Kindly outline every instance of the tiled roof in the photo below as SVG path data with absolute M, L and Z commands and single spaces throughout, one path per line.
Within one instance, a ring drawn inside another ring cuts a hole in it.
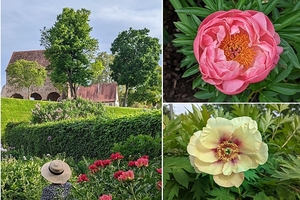
M 114 102 L 116 101 L 117 85 L 115 82 L 113 83 L 99 84 L 95 84 L 88 87 L 86 87 L 80 86 L 77 91 L 77 96 L 79 96 L 86 99 L 89 99 L 95 102 Z
M 32 50 L 30 51 L 21 51 L 13 52 L 10 60 L 8 64 L 9 65 L 13 63 L 18 60 L 22 59 L 30 61 L 36 61 L 41 65 L 45 67 L 49 65 L 51 63 L 45 58 L 44 53 L 45 50 Z

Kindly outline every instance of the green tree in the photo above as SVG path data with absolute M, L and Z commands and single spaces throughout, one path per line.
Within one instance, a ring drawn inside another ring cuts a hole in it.
M 107 52 L 101 52 L 97 55 L 96 60 L 102 63 L 103 70 L 102 68 L 101 74 L 99 70 L 98 73 L 93 70 L 94 74 L 92 82 L 93 84 L 98 83 L 109 83 L 113 82 L 113 80 L 111 76 L 112 70 L 111 72 L 110 65 L 113 63 L 114 57 L 112 54 L 108 54 Z
M 35 61 L 29 61 L 21 59 L 13 63 L 8 66 L 6 70 L 7 75 L 8 79 L 8 83 L 16 88 L 23 88 L 25 87 L 27 89 L 28 99 L 30 98 L 30 94 L 29 91 L 31 86 L 41 86 L 44 84 L 47 74 L 46 68 L 40 65 Z
M 160 52 L 160 46 L 158 38 L 155 38 L 148 36 L 149 30 L 145 28 L 140 30 L 135 30 L 131 28 L 129 30 L 121 32 L 112 44 L 111 50 L 114 56 L 115 56 L 113 64 L 110 67 L 112 71 L 111 77 L 120 85 L 125 85 L 125 94 L 123 104 L 125 107 L 127 103 L 128 92 L 130 88 L 145 84 L 148 80 L 150 78 L 150 74 L 154 72 L 156 67 L 158 63 Z
M 51 62 L 50 66 L 48 66 L 51 71 L 51 80 L 56 83 L 68 84 L 71 92 L 71 96 L 76 99 L 76 90 L 79 85 L 87 86 L 91 79 L 93 74 L 91 66 L 94 61 L 94 56 L 98 48 L 98 43 L 97 39 L 91 38 L 90 33 L 93 29 L 88 25 L 89 19 L 90 11 L 85 9 L 75 10 L 71 8 L 64 8 L 62 14 L 57 15 L 57 20 L 54 25 L 54 26 L 49 29 L 44 28 L 41 32 L 41 46 L 44 46 L 46 50 L 45 53 L 46 58 Z
M 128 97 L 128 105 L 131 105 L 136 102 L 143 103 L 147 104 L 147 105 L 151 104 L 152 107 L 156 106 L 161 103 L 161 94 L 162 90 L 161 89 L 162 85 L 161 81 L 162 77 L 162 68 L 158 65 L 155 70 L 151 73 L 150 77 L 145 83 L 134 88 L 129 92 Z

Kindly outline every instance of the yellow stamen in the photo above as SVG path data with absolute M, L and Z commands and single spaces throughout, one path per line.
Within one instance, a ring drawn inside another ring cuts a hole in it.
M 239 34 L 229 35 L 227 34 L 221 43 L 219 47 L 219 48 L 223 50 L 227 60 L 232 60 L 236 61 L 242 65 L 247 69 L 250 67 L 254 59 L 255 54 L 254 50 L 249 47 L 248 45 L 250 41 L 248 35 L 244 33 L 237 33 Z
M 237 145 L 234 143 L 230 141 L 223 141 L 217 148 L 217 153 L 220 161 L 221 160 L 227 162 L 234 159 L 238 157 L 239 150 Z

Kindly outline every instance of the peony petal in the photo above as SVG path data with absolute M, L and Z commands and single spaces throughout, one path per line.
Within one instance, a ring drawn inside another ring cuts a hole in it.
M 234 80 L 230 80 L 222 81 L 224 82 L 220 85 L 218 85 L 216 86 L 218 90 L 219 90 L 223 93 L 228 95 L 232 95 L 240 93 L 245 90 L 248 86 L 249 84 L 242 80 L 236 79 L 232 79 Z
M 230 161 L 225 163 L 224 164 L 222 171 L 224 175 L 231 175 L 231 173 L 232 173 L 234 168 L 234 164 Z
M 203 130 L 200 139 L 202 145 L 206 148 L 210 149 L 214 149 L 218 147 L 221 138 L 227 136 L 225 137 L 230 137 L 234 130 L 234 128 L 230 120 L 224 118 L 220 118 L 218 117 L 216 118 L 210 118 L 207 122 L 207 126 L 203 128 Z
M 240 155 L 239 155 L 233 170 L 234 173 L 237 173 L 246 171 L 250 169 L 253 169 L 258 167 L 258 164 L 252 160 L 249 156 L 242 154 Z
M 190 141 L 187 147 L 187 152 L 192 156 L 196 157 L 203 162 L 212 163 L 218 160 L 218 158 L 213 150 L 206 148 L 202 145 L 199 139 L 200 135 L 201 135 L 201 131 L 199 131 L 195 133 L 194 134 L 190 139 Z
M 242 183 L 244 179 L 244 173 L 240 172 L 242 173 L 232 173 L 232 174 L 227 176 L 222 174 L 216 175 L 213 176 L 214 181 L 219 185 L 223 187 L 233 187 L 231 186 L 239 187 Z
M 261 143 L 261 145 L 258 151 L 256 152 L 252 152 L 247 154 L 257 165 L 259 164 L 261 165 L 265 163 L 267 161 L 268 157 L 268 148 L 267 144 L 263 143 Z
M 223 164 L 224 164 L 223 162 L 219 162 L 209 163 L 204 162 L 200 160 L 196 157 L 194 157 L 194 167 L 198 169 L 199 171 L 213 175 L 216 175 L 222 173 Z

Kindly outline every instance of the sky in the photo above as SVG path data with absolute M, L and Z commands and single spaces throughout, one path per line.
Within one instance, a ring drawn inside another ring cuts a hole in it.
M 98 40 L 99 44 L 99 52 L 104 52 L 111 53 L 110 48 L 112 43 L 117 37 L 119 33 L 132 27 L 134 29 L 141 29 L 145 28 L 150 29 L 149 36 L 159 38 L 162 45 L 162 0 L 143 1 L 137 0 L 53 0 L 49 1 L 33 0 L 6 0 L 1 2 L 1 89 L 6 82 L 6 76 L 5 71 L 13 51 L 38 50 L 44 49 L 40 44 L 40 31 L 43 27 L 50 28 L 54 25 L 57 15 L 61 14 L 63 8 L 68 7 L 77 10 L 83 8 L 91 11 L 90 20 L 89 24 L 93 29 L 90 36 Z
M 173 110 L 176 115 L 187 113 L 189 112 L 187 111 L 192 111 L 192 104 L 190 103 L 175 103 L 171 104 L 173 105 Z M 193 103 L 193 105 L 195 105 L 197 107 L 201 106 L 203 104 L 199 103 Z

